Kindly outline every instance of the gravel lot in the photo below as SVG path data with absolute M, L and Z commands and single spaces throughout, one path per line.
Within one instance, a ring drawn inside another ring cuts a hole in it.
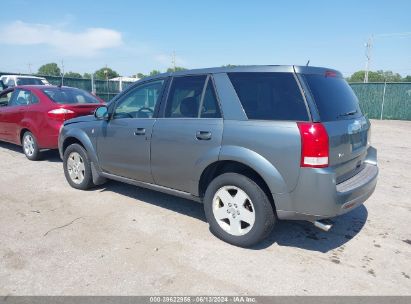
M 210 233 L 200 204 L 163 194 L 115 182 L 87 192 L 72 189 L 65 180 L 60 159 L 55 151 L 46 152 L 43 161 L 29 162 L 21 152 L 21 148 L 0 142 L 0 295 L 182 295 L 213 294 L 235 295 L 239 294 L 264 295 L 411 295 L 411 122 L 393 121 L 373 121 L 372 142 L 379 151 L 380 177 L 376 192 L 363 206 L 335 220 L 335 225 L 329 233 L 323 232 L 304 222 L 280 222 L 267 241 L 252 249 L 242 249 L 223 243 Z

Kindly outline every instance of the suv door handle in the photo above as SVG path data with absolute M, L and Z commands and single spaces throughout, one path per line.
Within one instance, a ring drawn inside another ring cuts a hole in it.
M 145 135 L 146 131 L 145 128 L 138 128 L 134 131 L 134 135 L 138 136 L 143 135 Z
M 210 140 L 212 137 L 212 133 L 208 131 L 197 131 L 196 134 L 196 138 L 199 140 Z

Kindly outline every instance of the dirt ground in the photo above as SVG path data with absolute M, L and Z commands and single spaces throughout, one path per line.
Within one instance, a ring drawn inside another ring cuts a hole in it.
M 72 189 L 65 180 L 60 159 L 55 151 L 46 152 L 42 161 L 32 162 L 27 160 L 19 147 L 0 142 L 0 295 L 225 295 L 411 295 L 411 122 L 395 121 L 373 121 L 372 144 L 378 149 L 380 174 L 376 192 L 365 204 L 348 214 L 335 219 L 335 224 L 330 232 L 322 232 L 306 222 L 280 222 L 267 241 L 251 249 L 241 249 L 220 241 L 209 232 L 201 204 L 116 182 L 85 192 Z

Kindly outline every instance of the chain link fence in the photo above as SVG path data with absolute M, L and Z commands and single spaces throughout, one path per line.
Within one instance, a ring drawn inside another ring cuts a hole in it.
M 411 83 L 352 83 L 350 84 L 357 96 L 359 100 L 362 111 L 368 118 L 381 119 L 411 120 Z
M 108 101 L 120 92 L 133 83 L 134 82 L 120 81 L 105 80 L 82 78 L 75 78 L 63 77 L 63 85 L 66 86 L 74 87 L 85 90 L 89 92 L 92 92 L 104 100 Z M 60 85 L 62 82 L 62 78 L 58 76 L 38 75 L 21 74 L 13 73 L 8 73 L 0 72 L 0 76 L 3 75 L 18 75 L 37 76 L 46 78 L 52 85 Z

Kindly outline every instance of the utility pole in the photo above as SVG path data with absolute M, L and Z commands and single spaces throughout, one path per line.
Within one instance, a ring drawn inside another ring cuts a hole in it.
M 31 65 L 33 64 L 29 63 L 28 62 L 28 66 L 29 74 L 32 74 Z
M 173 51 L 172 56 L 172 64 L 174 72 L 176 71 L 176 58 L 175 51 Z
M 106 84 L 107 96 L 108 100 L 110 99 L 109 90 L 108 74 L 107 63 L 105 69 L 103 72 L 106 78 Z
M 373 35 L 371 35 L 368 40 L 366 44 L 365 43 L 366 51 L 366 63 L 365 72 L 364 83 L 368 83 L 368 78 L 370 66 L 371 58 L 371 53 L 373 41 Z
M 62 58 L 61 63 L 61 86 L 65 85 L 64 84 L 64 62 Z

